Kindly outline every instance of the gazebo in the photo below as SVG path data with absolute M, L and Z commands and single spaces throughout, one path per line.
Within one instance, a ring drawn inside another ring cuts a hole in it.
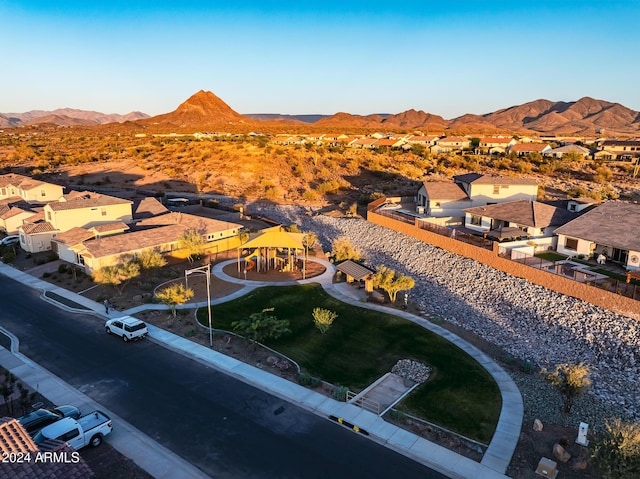
M 516 227 L 500 226 L 499 228 L 495 229 L 489 231 L 484 233 L 484 237 L 492 239 L 501 242 L 505 240 L 511 240 L 523 238 L 528 238 L 530 235 L 521 229 Z
M 293 271 L 296 267 L 296 262 L 301 259 L 304 278 L 306 270 L 307 249 L 304 240 L 305 234 L 284 231 L 281 226 L 272 228 L 262 230 L 259 235 L 245 243 L 238 248 L 238 272 L 241 272 L 241 258 L 245 261 L 245 271 L 255 268 L 257 272 L 265 272 L 271 269 L 276 269 L 280 271 Z M 254 250 L 243 258 L 241 256 L 241 250 Z M 282 254 L 285 249 L 287 254 Z
M 375 272 L 351 260 L 347 260 L 336 266 L 336 270 L 340 271 L 346 275 L 347 281 L 349 283 L 356 281 L 364 281 L 365 289 L 366 293 L 371 293 L 373 290 L 373 284 L 372 277 Z

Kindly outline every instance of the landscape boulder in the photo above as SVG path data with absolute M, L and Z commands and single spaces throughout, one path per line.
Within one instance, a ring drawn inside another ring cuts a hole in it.
M 537 432 L 541 432 L 543 429 L 543 425 L 541 421 L 541 420 L 536 418 L 533 423 L 533 430 Z
M 553 456 L 561 462 L 566 463 L 571 459 L 571 456 L 560 444 L 556 443 L 553 447 Z

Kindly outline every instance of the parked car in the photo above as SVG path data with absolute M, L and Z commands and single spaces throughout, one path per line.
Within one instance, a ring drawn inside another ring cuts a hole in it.
M 10 235 L 5 237 L 0 240 L 0 245 L 3 246 L 10 246 L 16 244 L 20 242 L 20 237 L 17 235 Z
M 51 410 L 41 408 L 17 419 L 22 424 L 29 434 L 34 435 L 41 429 L 54 423 L 64 418 L 69 417 L 75 419 L 79 418 L 81 414 L 80 410 L 76 407 L 68 405 L 57 407 Z
M 130 340 L 136 340 L 141 339 L 148 334 L 148 329 L 145 323 L 138 319 L 128 316 L 107 320 L 105 324 L 105 331 L 109 334 L 114 334 L 121 337 L 126 342 Z
M 54 439 L 63 441 L 76 450 L 78 450 L 88 445 L 95 447 L 99 446 L 102 442 L 104 437 L 112 432 L 112 423 L 109 417 L 100 411 L 95 411 L 77 419 L 69 418 L 64 418 L 40 430 L 34 437 L 34 442 L 39 445 L 49 439 Z

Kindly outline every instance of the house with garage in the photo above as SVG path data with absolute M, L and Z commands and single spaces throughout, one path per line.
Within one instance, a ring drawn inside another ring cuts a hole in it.
M 461 225 L 465 216 L 465 209 L 475 207 L 521 200 L 528 201 L 535 201 L 537 197 L 538 186 L 536 180 L 524 178 L 484 175 L 476 173 L 469 173 L 455 176 L 451 182 L 423 182 L 417 193 L 416 200 L 416 212 L 433 218 L 450 218 L 450 221 L 441 224 Z
M 465 209 L 465 227 L 483 234 L 484 236 L 501 241 L 516 238 L 526 238 L 530 240 L 545 238 L 553 239 L 556 228 L 563 225 L 577 217 L 577 213 L 570 211 L 565 208 L 550 205 L 536 201 L 524 200 L 474 207 Z M 552 241 L 544 243 L 551 245 Z
M 605 151 L 610 158 L 602 158 L 607 159 L 623 161 L 629 161 L 640 156 L 640 140 L 618 140 L 615 139 L 611 140 L 605 140 L 600 145 L 600 150 Z M 597 157 L 604 157 L 602 154 Z
M 557 252 L 561 254 L 591 258 L 603 255 L 609 261 L 619 264 L 628 270 L 640 270 L 640 208 L 640 204 L 608 201 L 585 212 L 579 217 L 556 229 L 557 241 Z
M 21 247 L 25 250 L 32 253 L 52 250 L 51 239 L 57 235 L 76 227 L 89 227 L 119 222 L 127 224 L 132 222 L 132 201 L 100 194 L 88 192 L 74 192 L 64 196 L 58 201 L 52 202 L 45 205 L 41 215 L 30 217 L 18 230 L 21 241 Z
M 28 203 L 44 203 L 57 200 L 63 196 L 63 187 L 59 185 L 43 182 L 26 176 L 15 174 L 7 174 L 5 175 L 0 175 L 0 200 L 18 196 Z
M 435 154 L 446 153 L 459 152 L 463 150 L 469 150 L 471 143 L 469 138 L 456 136 L 450 136 L 448 137 L 444 137 L 436 140 L 435 144 L 430 147 L 430 151 Z
M 480 139 L 478 147 L 478 152 L 484 154 L 505 154 L 509 148 L 517 143 L 515 139 L 511 137 L 485 137 Z
M 565 155 L 569 153 L 573 154 L 577 154 L 584 158 L 588 157 L 591 153 L 590 149 L 574 144 L 568 144 L 563 146 L 562 146 L 548 150 L 543 153 L 543 156 L 548 157 L 552 157 L 560 159 Z
M 518 143 L 513 145 L 508 149 L 508 153 L 513 153 L 519 156 L 523 156 L 534 153 L 538 153 L 542 155 L 552 150 L 551 146 L 547 144 L 543 143 Z
M 0 201 L 0 230 L 1 230 L 10 235 L 17 234 L 20 226 L 29 218 L 35 215 L 40 208 L 35 207 L 25 201 L 20 197 L 12 197 Z
M 77 228 L 58 235 L 53 239 L 54 249 L 61 259 L 82 267 L 88 273 L 106 266 L 114 265 L 124 257 L 134 257 L 145 250 L 154 250 L 164 254 L 179 250 L 181 240 L 187 231 L 194 230 L 201 233 L 206 249 L 213 254 L 240 246 L 238 234 L 242 225 L 178 212 L 174 212 L 141 220 L 130 227 L 122 222 L 88 228 Z

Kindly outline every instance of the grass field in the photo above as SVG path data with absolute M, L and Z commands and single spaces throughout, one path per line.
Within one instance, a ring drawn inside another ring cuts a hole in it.
M 489 374 L 467 354 L 449 342 L 415 324 L 395 316 L 343 303 L 327 295 L 319 285 L 300 285 L 284 287 L 267 287 L 258 289 L 248 295 L 231 302 L 214 307 L 215 328 L 231 330 L 231 322 L 266 308 L 275 308 L 273 313 L 280 319 L 289 319 L 291 334 L 276 340 L 265 341 L 267 345 L 293 359 L 306 371 L 331 383 L 343 385 L 355 391 L 361 390 L 389 371 L 398 360 L 406 358 L 415 359 L 432 366 L 434 370 L 429 381 L 418 388 L 399 405 L 400 409 L 485 443 L 489 441 L 495 429 L 501 406 L 499 389 Z M 314 325 L 312 311 L 317 306 L 336 312 L 338 316 L 326 334 L 321 334 Z M 206 310 L 199 310 L 199 319 L 205 326 L 208 322 Z

